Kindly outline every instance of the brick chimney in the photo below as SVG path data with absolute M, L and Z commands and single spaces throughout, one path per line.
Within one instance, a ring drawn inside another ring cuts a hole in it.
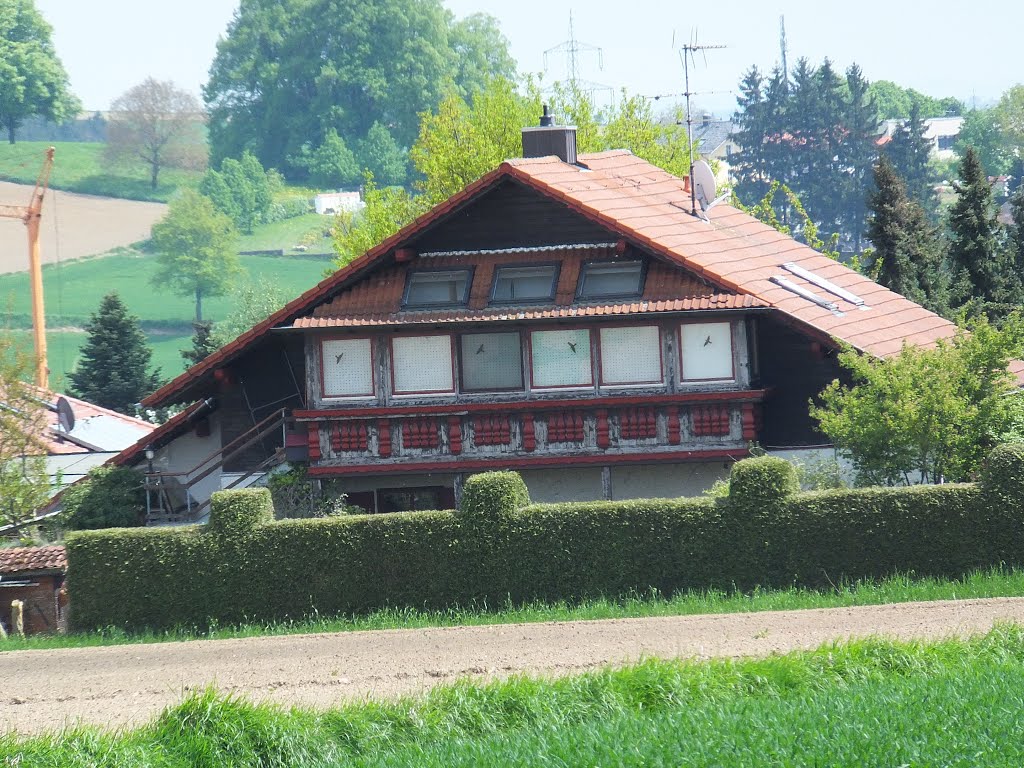
M 575 165 L 577 161 L 576 142 L 576 126 L 554 126 L 554 118 L 549 113 L 548 105 L 544 104 L 539 127 L 527 127 L 522 129 L 523 157 L 528 158 L 534 157 L 557 156 L 564 162 Z

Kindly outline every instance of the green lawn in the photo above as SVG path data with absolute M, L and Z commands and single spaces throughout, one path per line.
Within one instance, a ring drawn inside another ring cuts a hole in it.
M 309 253 L 333 253 L 330 235 L 326 235 L 333 222 L 333 217 L 310 213 L 257 227 L 252 235 L 244 235 L 239 239 L 238 252 L 277 249 L 282 249 L 285 255 L 300 254 L 293 246 L 298 245 L 306 245 Z
M 0 765 L 32 766 L 258 766 L 415 766 L 419 768 L 466 766 L 790 766 L 1020 766 L 1024 761 L 1024 629 L 1004 625 L 979 638 L 928 643 L 900 643 L 877 640 L 828 645 L 817 650 L 757 660 L 697 662 L 649 660 L 635 666 L 552 680 L 521 678 L 479 686 L 466 682 L 395 702 L 358 702 L 323 712 L 280 708 L 207 692 L 193 693 L 144 728 L 113 733 L 82 727 L 40 737 L 0 736 Z
M 362 616 L 328 617 L 278 624 L 223 627 L 205 631 L 180 630 L 157 633 L 128 633 L 114 628 L 99 632 L 50 636 L 46 635 L 0 640 L 0 651 L 177 641 L 195 639 L 216 639 L 272 635 L 536 622 L 607 619 L 806 609 L 938 600 L 1017 596 L 1024 595 L 1024 570 L 995 568 L 970 574 L 960 579 L 948 580 L 899 576 L 880 581 L 842 585 L 827 591 L 796 588 L 777 590 L 757 590 L 751 594 L 738 592 L 688 592 L 665 598 L 657 594 L 644 595 L 622 600 L 597 599 L 575 604 L 557 603 L 537 603 L 524 606 L 474 606 L 438 611 L 425 611 L 409 609 L 385 610 Z
M 51 145 L 56 148 L 50 186 L 57 189 L 88 194 L 147 201 L 167 202 L 179 188 L 197 185 L 202 172 L 167 169 L 160 171 L 158 189 L 152 190 L 148 170 L 142 166 L 112 167 L 103 160 L 104 144 L 80 142 L 19 142 L 13 145 L 0 143 L 0 181 L 34 184 L 42 166 L 46 149 Z

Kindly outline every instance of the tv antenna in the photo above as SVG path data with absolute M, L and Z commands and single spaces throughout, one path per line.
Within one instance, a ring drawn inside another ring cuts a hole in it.
M 684 65 L 685 89 L 683 93 L 685 100 L 688 150 L 691 198 L 691 214 L 697 216 L 697 199 L 694 181 L 694 166 L 692 132 L 692 118 L 690 97 L 699 93 L 690 90 L 690 77 L 689 73 L 691 62 L 696 66 L 695 54 L 700 53 L 704 59 L 706 66 L 706 50 L 726 49 L 726 45 L 708 44 L 697 44 L 696 39 L 695 31 L 691 37 L 691 41 L 683 45 L 679 51 Z
M 598 62 L 598 70 L 603 71 L 604 65 L 602 48 L 577 40 L 574 31 L 574 17 L 570 10 L 568 39 L 551 48 L 544 51 L 543 56 L 544 72 L 548 71 L 549 55 L 564 55 L 566 59 L 566 71 L 567 81 L 572 90 L 587 90 L 591 92 L 599 90 L 611 92 L 613 88 L 603 84 L 581 79 L 579 70 L 581 54 L 589 54 L 596 53 Z

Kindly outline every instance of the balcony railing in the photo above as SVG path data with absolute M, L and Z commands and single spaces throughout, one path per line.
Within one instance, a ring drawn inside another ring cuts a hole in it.
M 300 428 L 305 425 L 308 457 L 314 475 L 364 472 L 371 467 L 429 471 L 506 464 L 528 465 L 550 463 L 600 463 L 604 461 L 639 461 L 661 457 L 693 458 L 740 455 L 757 435 L 763 390 L 589 399 L 382 408 L 378 407 L 297 411 L 292 414 Z

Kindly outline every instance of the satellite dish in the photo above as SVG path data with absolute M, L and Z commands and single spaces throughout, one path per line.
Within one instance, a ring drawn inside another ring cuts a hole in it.
M 717 189 L 714 174 L 711 168 L 707 162 L 701 160 L 694 163 L 692 173 L 692 181 L 694 188 L 695 197 L 702 210 L 706 210 L 714 199 Z
M 69 433 L 73 430 L 76 422 L 75 415 L 69 401 L 61 395 L 56 402 L 56 408 L 58 416 L 58 423 L 60 427 L 64 432 Z

